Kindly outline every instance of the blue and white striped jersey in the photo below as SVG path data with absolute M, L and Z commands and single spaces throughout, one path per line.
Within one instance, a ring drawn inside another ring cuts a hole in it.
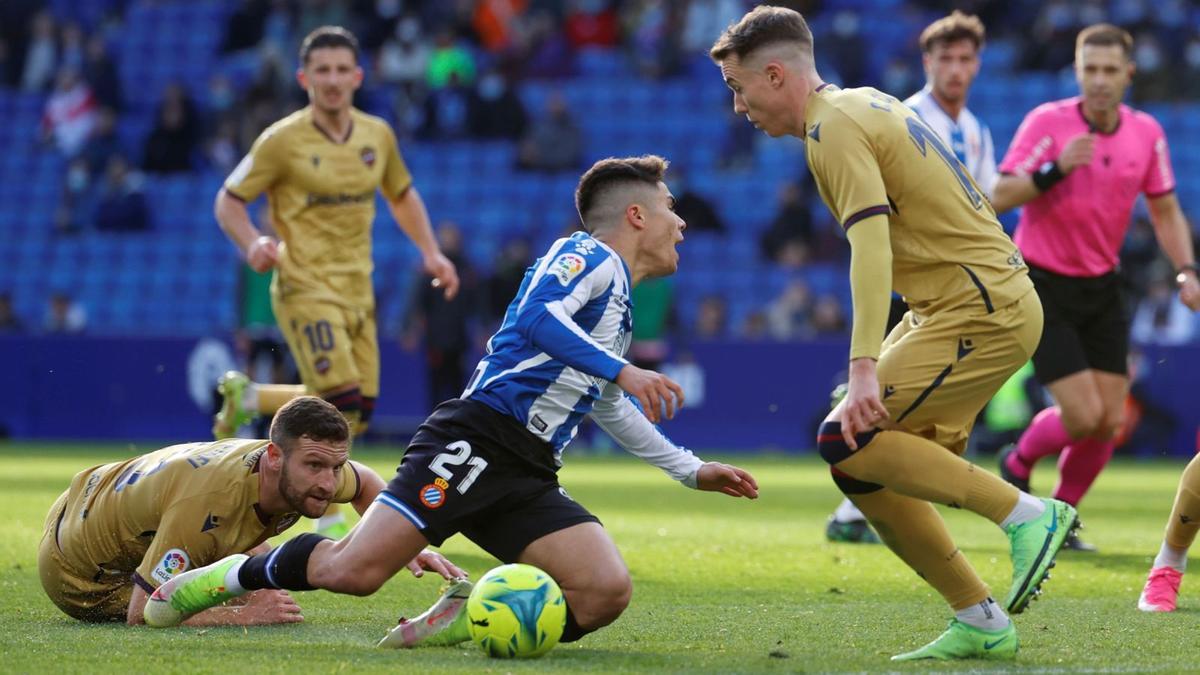
M 928 126 L 944 140 L 980 187 L 990 199 L 998 178 L 993 142 L 989 129 L 968 109 L 964 107 L 956 120 L 951 118 L 932 95 L 931 86 L 927 85 L 903 102 L 916 112 Z
M 558 465 L 564 448 L 573 439 L 584 416 L 590 415 L 626 449 L 687 484 L 702 462 L 686 450 L 672 444 L 642 413 L 639 406 L 613 383 L 624 366 L 632 332 L 631 274 L 627 265 L 615 251 L 589 234 L 578 232 L 557 242 L 529 269 L 497 332 L 488 340 L 487 353 L 476 368 L 461 398 L 479 401 L 517 420 L 532 434 L 552 445 Z

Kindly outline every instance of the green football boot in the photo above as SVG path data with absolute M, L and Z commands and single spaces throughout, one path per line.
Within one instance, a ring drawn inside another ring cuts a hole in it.
M 185 572 L 162 584 L 148 599 L 143 612 L 145 622 L 152 627 L 169 627 L 178 625 L 192 615 L 221 604 L 240 595 L 227 590 L 225 584 L 226 575 L 230 568 L 248 557 L 242 553 L 227 557 L 213 564 Z
M 996 631 L 983 630 L 953 619 L 944 633 L 932 642 L 914 651 L 893 656 L 891 661 L 901 661 L 931 659 L 941 660 L 962 659 L 984 659 L 1007 660 L 1015 659 L 1019 646 L 1018 639 L 1014 624 L 1010 621 L 1006 628 Z
M 1044 498 L 1045 510 L 1041 516 L 1028 522 L 1009 526 L 1006 530 L 1010 543 L 1013 570 L 1012 585 L 1004 604 L 1007 611 L 1012 614 L 1022 613 L 1032 600 L 1041 594 L 1041 585 L 1049 576 L 1049 571 L 1055 564 L 1054 559 L 1068 537 L 1078 526 L 1077 513 L 1074 507 L 1059 500 Z
M 221 408 L 214 418 L 212 433 L 216 440 L 222 440 L 233 437 L 239 428 L 255 419 L 257 414 L 243 410 L 242 400 L 246 390 L 251 383 L 247 375 L 238 371 L 231 370 L 223 374 L 218 381 L 217 388 L 223 399 Z

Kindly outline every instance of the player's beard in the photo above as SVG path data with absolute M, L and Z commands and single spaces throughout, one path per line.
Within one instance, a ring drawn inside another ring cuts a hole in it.
M 280 475 L 279 486 L 280 494 L 288 505 L 296 512 L 308 518 L 317 518 L 323 515 L 329 504 L 328 496 L 325 500 L 325 505 L 319 509 L 306 510 L 305 505 L 309 497 L 316 498 L 322 497 L 318 490 L 314 489 L 306 491 L 299 490 L 291 483 L 288 466 L 288 462 L 284 461 Z

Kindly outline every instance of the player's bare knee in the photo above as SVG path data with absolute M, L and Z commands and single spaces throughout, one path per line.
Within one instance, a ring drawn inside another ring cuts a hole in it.
M 608 625 L 615 621 L 629 605 L 632 595 L 632 584 L 627 573 L 620 576 L 598 580 L 585 590 L 578 593 L 569 602 L 573 614 L 580 627 L 592 630 Z
M 1062 408 L 1062 421 L 1065 428 L 1071 438 L 1076 440 L 1091 437 L 1101 432 L 1104 420 L 1104 410 L 1098 403 L 1094 406 L 1086 404 Z

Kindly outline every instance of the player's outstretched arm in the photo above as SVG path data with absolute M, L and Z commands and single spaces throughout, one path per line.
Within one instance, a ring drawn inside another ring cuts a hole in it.
M 186 626 L 259 625 L 269 625 L 302 622 L 303 618 L 300 607 L 286 590 L 259 590 L 242 597 L 243 602 L 235 606 L 219 606 L 199 613 L 183 622 Z M 141 586 L 135 585 L 132 593 L 127 616 L 127 625 L 137 625 L 144 624 L 143 614 L 145 605 L 149 596 Z
M 1191 230 L 1174 191 L 1169 193 L 1147 199 L 1151 219 L 1159 245 L 1179 272 L 1176 280 L 1179 288 L 1180 300 L 1191 310 L 1200 312 L 1200 281 L 1197 276 Z
M 415 186 L 411 186 L 401 194 L 388 199 L 389 209 L 401 229 L 421 252 L 425 271 L 433 278 L 433 286 L 444 288 L 444 295 L 447 300 L 453 299 L 458 291 L 460 283 L 455 266 L 441 251 L 433 232 L 427 209 Z
M 720 492 L 733 497 L 746 497 L 755 500 L 758 496 L 758 484 L 750 473 L 738 467 L 718 462 L 706 462 L 696 471 L 697 490 Z

